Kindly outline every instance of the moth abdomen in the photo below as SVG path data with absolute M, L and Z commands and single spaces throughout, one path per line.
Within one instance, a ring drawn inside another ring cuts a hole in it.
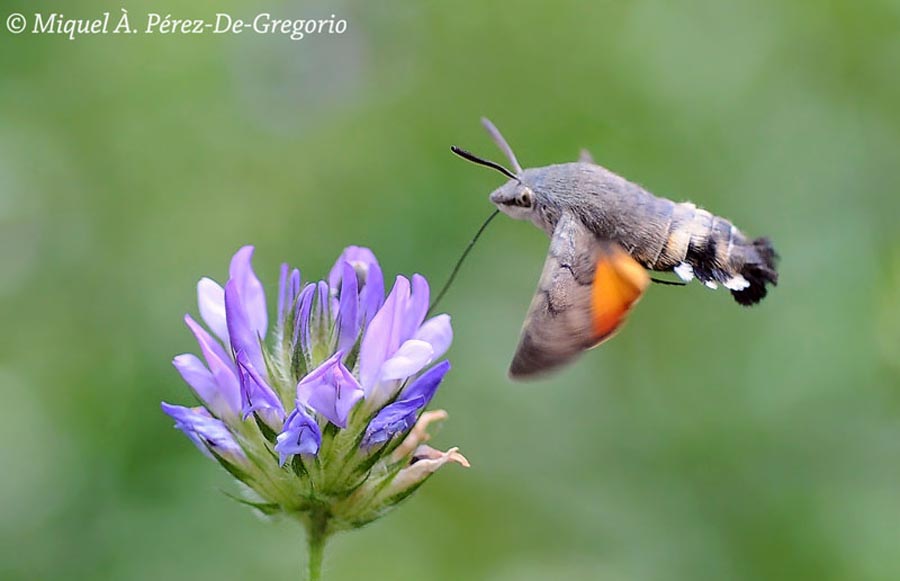
M 686 282 L 696 278 L 711 289 L 722 285 L 729 289 L 737 302 L 743 305 L 754 305 L 766 295 L 766 285 L 777 283 L 776 260 L 777 256 L 767 239 L 750 240 L 731 222 L 689 202 L 679 203 L 653 195 L 626 181 L 627 187 L 610 188 L 602 192 L 603 203 L 598 206 L 589 205 L 575 208 L 579 217 L 599 239 L 615 240 L 646 268 L 658 271 L 673 271 Z
M 777 284 L 776 260 L 778 255 L 767 238 L 749 239 L 728 220 L 686 203 L 678 204 L 677 219 L 673 220 L 663 254 L 665 261 L 656 268 L 670 268 L 685 281 L 695 278 L 714 289 L 720 284 L 729 289 L 737 303 L 747 306 L 758 303 L 767 293 L 767 284 Z

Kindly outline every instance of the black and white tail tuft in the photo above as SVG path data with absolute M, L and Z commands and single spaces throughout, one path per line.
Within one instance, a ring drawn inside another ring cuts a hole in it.
M 746 260 L 740 271 L 740 273 L 750 285 L 746 288 L 741 290 L 732 290 L 731 293 L 737 303 L 746 306 L 751 306 L 761 301 L 767 295 L 767 284 L 777 285 L 778 277 L 776 266 L 778 256 L 769 239 L 765 237 L 754 239 L 751 245 L 746 246 Z

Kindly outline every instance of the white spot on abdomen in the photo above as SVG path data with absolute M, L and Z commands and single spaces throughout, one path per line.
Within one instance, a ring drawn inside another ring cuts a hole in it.
M 740 291 L 745 289 L 749 287 L 750 283 L 741 275 L 735 275 L 727 281 L 722 284 L 730 290 L 736 291 Z
M 674 269 L 675 274 L 685 282 L 689 282 L 694 279 L 694 274 L 692 266 L 686 262 L 682 262 L 677 266 Z

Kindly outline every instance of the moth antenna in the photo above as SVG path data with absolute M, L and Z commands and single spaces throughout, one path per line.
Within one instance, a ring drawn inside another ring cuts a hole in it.
M 511 148 L 496 126 L 488 119 L 485 117 L 481 117 L 481 122 L 499 148 L 505 155 L 511 164 L 516 173 L 517 174 L 521 174 L 523 170 Z
M 457 275 L 463 263 L 479 238 L 494 218 L 501 212 L 497 208 L 483 223 L 465 249 L 456 263 L 448 279 L 430 306 L 425 317 L 429 317 L 446 293 Z
M 518 177 L 507 169 L 499 164 L 479 157 L 463 149 L 456 146 L 451 146 L 451 151 L 457 155 L 471 162 L 491 168 L 496 170 L 513 180 L 520 181 Z

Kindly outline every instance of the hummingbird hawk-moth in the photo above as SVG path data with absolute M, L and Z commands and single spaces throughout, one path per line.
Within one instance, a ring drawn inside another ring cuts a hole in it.
M 464 159 L 493 168 L 510 179 L 490 194 L 490 201 L 503 213 L 515 219 L 528 220 L 551 237 L 550 247 L 536 292 L 525 319 L 519 343 L 510 368 L 511 378 L 526 378 L 557 368 L 611 337 L 620 327 L 651 281 L 648 271 L 673 272 L 686 283 L 695 278 L 712 289 L 722 284 L 740 305 L 754 305 L 767 295 L 767 284 L 777 285 L 776 253 L 768 238 L 749 239 L 729 221 L 687 202 L 678 203 L 655 195 L 595 163 L 585 150 L 579 161 L 523 170 L 505 139 L 488 119 L 481 121 L 511 165 L 513 171 L 454 146 L 452 150 Z

